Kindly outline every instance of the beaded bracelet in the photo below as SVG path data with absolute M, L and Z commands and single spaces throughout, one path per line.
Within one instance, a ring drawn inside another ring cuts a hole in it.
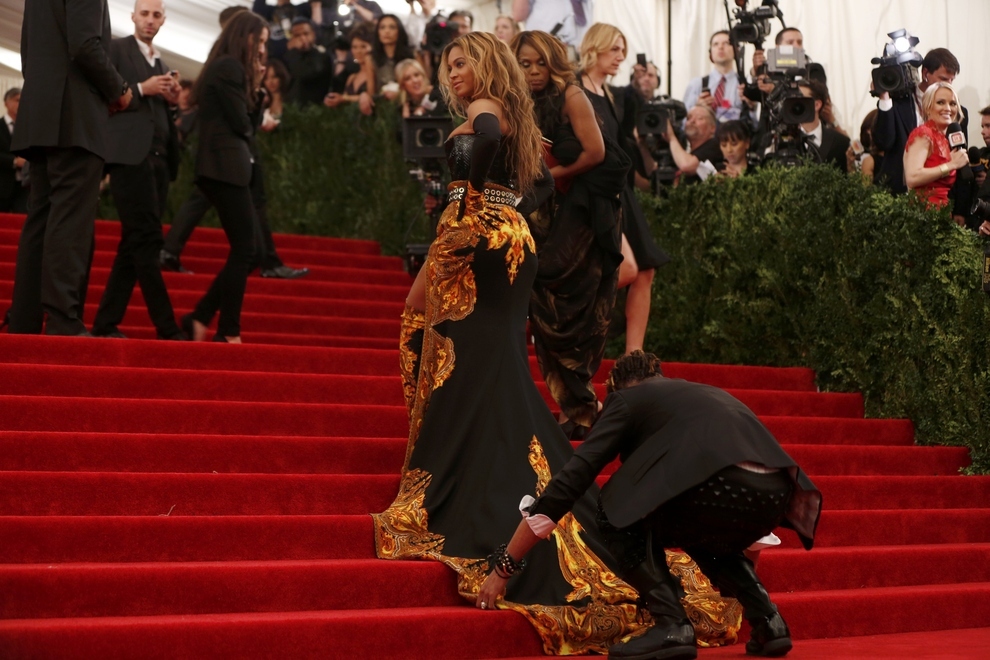
M 491 554 L 487 557 L 489 571 L 494 571 L 500 578 L 507 579 L 524 569 L 526 565 L 525 559 L 518 561 L 514 560 L 507 552 L 507 544 L 503 543 Z

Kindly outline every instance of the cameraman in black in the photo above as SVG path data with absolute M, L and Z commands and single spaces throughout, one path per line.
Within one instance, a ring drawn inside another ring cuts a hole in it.
M 947 48 L 936 48 L 926 53 L 921 66 L 921 79 L 911 93 L 892 100 L 888 92 L 881 93 L 877 106 L 879 111 L 873 133 L 873 138 L 877 148 L 886 154 L 874 177 L 874 182 L 887 188 L 894 194 L 902 194 L 908 192 L 904 176 L 903 157 L 908 137 L 913 130 L 924 122 L 921 111 L 921 99 L 930 85 L 939 82 L 952 83 L 961 69 L 958 60 Z M 962 113 L 961 125 L 964 135 L 967 131 L 968 114 L 965 108 L 960 108 Z M 958 208 L 953 216 L 961 216 Z M 953 197 L 959 199 L 954 190 Z
M 690 152 L 681 145 L 669 121 L 666 133 L 663 137 L 668 142 L 673 159 L 679 171 L 681 184 L 690 184 L 699 183 L 709 175 L 718 170 L 724 159 L 719 143 L 716 137 L 717 122 L 715 113 L 711 107 L 706 105 L 696 105 L 688 111 L 684 126 L 684 130 Z M 710 162 L 711 168 L 702 164 Z

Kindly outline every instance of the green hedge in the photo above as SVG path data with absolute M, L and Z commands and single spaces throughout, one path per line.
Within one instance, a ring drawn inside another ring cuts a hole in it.
M 919 443 L 970 446 L 976 472 L 990 472 L 990 299 L 980 290 L 981 246 L 976 236 L 955 226 L 944 212 L 929 211 L 913 199 L 892 196 L 825 166 L 809 166 L 795 169 L 768 168 L 739 179 L 678 188 L 663 199 L 642 197 L 660 244 L 673 256 L 673 262 L 658 271 L 647 347 L 667 359 L 738 364 L 803 365 L 816 370 L 821 390 L 863 392 L 868 416 L 912 418 Z M 396 110 L 381 103 L 374 118 L 362 117 L 355 109 L 287 109 L 279 131 L 259 137 L 267 174 L 270 220 L 275 231 L 380 240 L 385 254 L 401 254 L 409 224 L 417 241 L 428 235 L 418 187 L 401 157 Z M 172 187 L 167 221 L 192 189 L 192 158 L 188 154 L 177 182 Z M 104 217 L 116 217 L 111 205 L 103 206 Z
M 974 234 L 956 226 L 945 212 L 929 211 L 914 198 L 896 197 L 823 165 L 792 169 L 768 168 L 739 179 L 673 189 L 666 199 L 642 198 L 659 242 L 673 257 L 673 262 L 658 271 L 647 346 L 666 359 L 738 364 L 803 365 L 816 370 L 820 390 L 863 392 L 868 417 L 909 417 L 916 425 L 918 443 L 970 446 L 974 472 L 990 472 L 990 299 L 981 291 L 982 243 Z

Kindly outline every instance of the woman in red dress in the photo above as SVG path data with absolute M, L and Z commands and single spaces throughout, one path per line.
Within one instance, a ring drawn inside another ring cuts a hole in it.
M 922 112 L 926 121 L 909 135 L 904 155 L 905 181 L 908 189 L 918 190 L 917 194 L 927 200 L 930 207 L 945 207 L 948 203 L 948 193 L 956 179 L 956 170 L 968 165 L 968 156 L 965 149 L 951 150 L 945 133 L 949 124 L 959 120 L 960 114 L 958 99 L 950 83 L 938 82 L 927 89 L 922 100 Z

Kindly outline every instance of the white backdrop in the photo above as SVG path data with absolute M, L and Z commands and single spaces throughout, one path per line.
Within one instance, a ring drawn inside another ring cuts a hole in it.
M 922 40 L 917 48 L 922 54 L 935 47 L 948 47 L 960 61 L 962 69 L 955 86 L 963 104 L 970 112 L 970 143 L 981 145 L 978 111 L 990 103 L 990 0 L 779 0 L 787 26 L 799 27 L 803 31 L 805 49 L 811 57 L 825 66 L 830 91 L 840 124 L 855 136 L 864 117 L 876 104 L 869 94 L 871 58 L 879 56 L 888 33 L 903 27 Z M 722 0 L 601 0 L 595 4 L 595 20 L 614 24 L 622 29 L 630 42 L 628 66 L 635 61 L 634 53 L 646 52 L 659 67 L 664 78 L 661 88 L 666 91 L 667 18 L 668 1 L 672 12 L 673 54 L 672 96 L 682 98 L 689 79 L 708 73 L 707 44 L 711 32 L 728 27 Z M 774 20 L 768 48 L 781 25 Z M 621 76 L 623 82 L 629 78 L 627 69 Z M 751 48 L 747 54 L 747 70 L 750 63 Z M 750 0 L 750 8 L 760 1 Z

